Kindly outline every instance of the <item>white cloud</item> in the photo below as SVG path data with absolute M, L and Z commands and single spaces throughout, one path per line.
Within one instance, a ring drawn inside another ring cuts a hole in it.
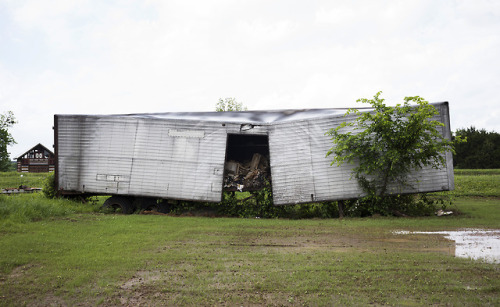
M 139 3 L 132 1 L 0 1 L 0 110 L 13 110 L 20 122 L 12 132 L 19 143 L 11 152 L 19 153 L 39 142 L 50 143 L 53 113 L 115 113 L 213 110 L 218 97 L 235 97 L 251 109 L 330 107 L 355 106 L 356 98 L 371 97 L 381 89 L 388 103 L 398 103 L 406 95 L 420 95 L 431 101 L 450 101 L 453 129 L 471 125 L 499 131 L 496 92 L 500 85 L 500 36 L 500 3 L 486 0 L 476 1 L 317 1 L 150 1 Z
M 282 41 L 291 35 L 296 27 L 293 23 L 287 20 L 279 21 L 268 22 L 264 22 L 261 20 L 252 20 L 251 22 L 243 21 L 238 25 L 241 31 L 244 42 L 249 45 L 270 43 L 273 44 L 277 42 Z

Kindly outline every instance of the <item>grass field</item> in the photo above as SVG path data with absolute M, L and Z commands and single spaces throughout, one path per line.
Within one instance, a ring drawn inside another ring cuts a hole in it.
M 35 187 L 42 188 L 45 180 L 49 173 L 29 173 L 7 172 L 2 172 L 0 175 L 0 188 L 15 188 L 24 185 L 31 187 Z
M 467 196 L 476 197 L 500 197 L 500 169 L 493 170 L 455 170 L 455 184 L 456 186 L 454 191 L 450 192 L 450 194 L 461 197 Z
M 40 194 L 2 196 L 0 200 L 0 230 L 0 306 L 61 306 L 66 305 L 131 306 L 140 305 L 165 306 L 262 305 L 278 306 L 313 305 L 387 305 L 410 306 L 430 305 L 475 306 L 498 306 L 500 302 L 500 265 L 454 257 L 454 244 L 438 235 L 400 235 L 393 231 L 432 231 L 468 228 L 500 228 L 500 195 L 496 188 L 500 182 L 500 172 L 475 172 L 457 171 L 453 209 L 461 211 L 462 215 L 443 217 L 404 218 L 381 217 L 336 219 L 307 219 L 303 220 L 178 217 L 151 215 L 115 215 L 99 213 L 96 205 L 82 204 L 66 200 L 47 200 Z M 40 206 L 36 211 L 45 213 L 35 217 L 27 213 L 35 204 Z M 483 182 L 472 188 L 469 183 Z M 15 219 L 14 208 L 20 208 Z

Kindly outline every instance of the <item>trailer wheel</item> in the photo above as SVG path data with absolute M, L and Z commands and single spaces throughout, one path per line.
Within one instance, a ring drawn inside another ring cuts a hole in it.
M 110 211 L 118 213 L 129 214 L 133 213 L 133 207 L 131 203 L 127 198 L 118 196 L 112 196 L 105 201 L 102 207 L 104 209 L 110 210 Z
M 143 197 L 139 197 L 134 199 L 133 205 L 137 208 L 148 211 L 158 211 L 157 199 L 153 198 Z

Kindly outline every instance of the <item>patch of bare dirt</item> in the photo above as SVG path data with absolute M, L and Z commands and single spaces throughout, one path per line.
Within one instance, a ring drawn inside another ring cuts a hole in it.
M 129 290 L 136 287 L 152 283 L 159 280 L 163 277 L 162 276 L 161 272 L 157 271 L 138 271 L 134 276 L 123 284 L 120 288 L 124 290 Z
M 135 273 L 133 277 L 128 280 L 121 285 L 118 300 L 121 306 L 134 306 L 149 305 L 150 302 L 157 301 L 162 296 L 152 284 L 165 278 L 164 274 L 159 271 L 147 271 L 143 270 Z
M 16 279 L 22 277 L 30 270 L 35 267 L 37 266 L 33 264 L 27 264 L 14 268 L 12 271 L 8 276 L 9 279 Z

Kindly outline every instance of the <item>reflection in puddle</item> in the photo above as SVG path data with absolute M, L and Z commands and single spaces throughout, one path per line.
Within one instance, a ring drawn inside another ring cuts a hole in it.
M 394 233 L 399 234 L 437 234 L 442 235 L 447 239 L 455 241 L 455 257 L 468 258 L 476 260 L 482 260 L 491 263 L 500 263 L 500 230 L 491 230 L 469 229 L 471 230 L 455 231 L 420 232 L 400 231 Z

